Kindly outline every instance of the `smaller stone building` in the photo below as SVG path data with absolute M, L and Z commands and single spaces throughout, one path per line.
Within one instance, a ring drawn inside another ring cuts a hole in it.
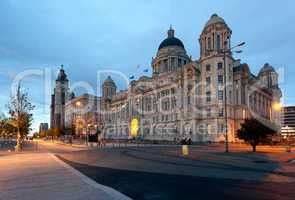
M 100 98 L 96 96 L 88 94 L 84 94 L 82 95 L 74 98 L 68 101 L 65 106 L 65 127 L 68 128 L 74 128 L 75 130 L 75 134 L 78 136 L 82 136 L 88 134 L 95 134 L 98 129 L 101 125 L 101 115 L 99 112 L 99 108 Z

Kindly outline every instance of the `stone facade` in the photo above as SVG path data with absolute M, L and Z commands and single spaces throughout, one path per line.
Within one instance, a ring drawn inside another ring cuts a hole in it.
M 270 64 L 265 64 L 257 77 L 251 73 L 248 65 L 234 59 L 231 49 L 231 36 L 232 32 L 223 19 L 214 13 L 206 24 L 199 38 L 200 48 L 200 59 L 192 60 L 187 54 L 183 44 L 174 34 L 172 27 L 168 30 L 168 37 L 160 44 L 156 57 L 152 59 L 153 76 L 149 77 L 143 76 L 130 84 L 128 90 L 114 94 L 105 104 L 104 124 L 105 137 L 121 139 L 130 138 L 130 121 L 134 118 L 138 118 L 140 122 L 139 137 L 148 140 L 179 140 L 183 138 L 190 138 L 194 141 L 224 141 L 225 125 L 225 94 L 227 98 L 227 116 L 229 141 L 235 141 L 237 131 L 244 119 L 251 117 L 259 118 L 264 123 L 273 127 L 279 125 L 279 111 L 274 110 L 272 105 L 276 102 L 280 102 L 281 93 L 278 84 L 278 75 Z M 224 91 L 224 67 L 226 67 L 226 95 Z M 226 61 L 224 66 L 223 51 L 227 51 L 225 57 Z
M 126 90 L 117 92 L 115 81 L 109 76 L 102 85 L 103 96 L 97 99 L 98 103 L 97 111 L 100 117 L 96 124 L 100 127 L 105 138 L 118 139 L 130 139 L 130 124 L 132 119 L 138 119 L 139 123 L 138 138 L 149 140 L 179 140 L 183 138 L 190 138 L 194 141 L 211 141 L 216 142 L 225 140 L 225 126 L 228 130 L 229 141 L 236 141 L 236 132 L 243 120 L 250 117 L 256 117 L 269 126 L 279 126 L 280 112 L 272 108 L 274 103 L 280 102 L 281 92 L 278 86 L 278 75 L 272 66 L 265 64 L 257 76 L 251 73 L 249 66 L 234 58 L 231 45 L 231 36 L 232 32 L 223 19 L 214 13 L 206 24 L 199 38 L 200 50 L 200 56 L 196 61 L 188 56 L 182 41 L 175 37 L 175 31 L 170 27 L 167 38 L 160 44 L 157 52 L 151 63 L 153 72 L 151 77 L 143 76 L 136 80 L 131 81 Z M 227 113 L 227 124 L 225 124 L 225 113 Z M 226 82 L 226 94 L 224 88 Z
M 100 127 L 101 123 L 101 119 L 99 111 L 99 107 L 100 99 L 97 97 L 93 95 L 88 94 L 84 94 L 82 95 L 74 98 L 68 101 L 65 106 L 65 127 L 68 128 L 74 128 L 75 134 L 80 136 L 82 135 L 86 135 L 86 133 L 88 133 L 95 134 L 98 128 Z

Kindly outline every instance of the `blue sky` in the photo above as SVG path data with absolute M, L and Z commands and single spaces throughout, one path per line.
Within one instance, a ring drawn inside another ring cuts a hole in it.
M 87 81 L 95 87 L 97 80 L 96 71 L 107 69 L 117 70 L 127 75 L 134 74 L 138 77 L 141 72 L 135 67 L 139 64 L 143 67 L 150 67 L 151 59 L 156 53 L 159 44 L 166 36 L 167 30 L 171 23 L 176 31 L 176 36 L 182 40 L 188 53 L 196 60 L 199 56 L 199 50 L 198 37 L 207 21 L 214 12 L 224 18 L 233 31 L 232 40 L 234 44 L 244 40 L 247 44 L 243 49 L 243 53 L 236 57 L 249 64 L 253 73 L 257 74 L 262 65 L 267 62 L 283 72 L 280 85 L 284 93 L 283 103 L 287 105 L 295 104 L 295 85 L 292 79 L 295 74 L 295 69 L 293 60 L 295 51 L 294 1 L 288 0 L 282 2 L 266 0 L 256 1 L 218 0 L 195 1 L 191 0 L 182 1 L 178 0 L 126 0 L 122 1 L 108 0 L 10 0 L 0 0 L 0 9 L 0 111 L 6 113 L 5 107 L 9 99 L 11 84 L 16 75 L 29 69 L 38 70 L 49 70 L 54 76 L 60 65 L 63 64 L 72 84 L 81 81 Z M 23 80 L 23 84 L 37 108 L 34 112 L 35 116 L 34 128 L 42 121 L 49 122 L 48 91 L 44 90 L 44 76 L 29 76 Z M 119 83 L 119 88 L 123 89 L 127 86 Z

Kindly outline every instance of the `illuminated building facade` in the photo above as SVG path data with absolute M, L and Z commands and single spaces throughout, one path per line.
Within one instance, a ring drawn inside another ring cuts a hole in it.
M 227 116 L 227 122 L 229 141 L 236 141 L 236 133 L 242 123 L 246 118 L 255 117 L 270 126 L 278 126 L 280 122 L 280 111 L 272 106 L 280 102 L 281 91 L 278 85 L 278 74 L 272 66 L 266 63 L 257 75 L 252 74 L 249 66 L 234 58 L 234 54 L 231 50 L 231 41 L 232 31 L 223 19 L 214 13 L 205 25 L 199 37 L 200 55 L 198 59 L 194 59 L 189 56 L 182 41 L 176 37 L 174 29 L 170 27 L 165 38 L 158 47 L 156 55 L 151 62 L 152 76 L 142 76 L 137 80 L 132 80 L 125 91 L 118 91 L 115 81 L 109 76 L 102 85 L 102 97 L 95 97 L 96 107 L 87 113 L 100 113 L 96 123 L 101 129 L 104 137 L 112 139 L 127 139 L 133 137 L 149 140 L 162 140 L 177 141 L 187 137 L 195 141 L 210 141 L 217 142 L 225 140 L 225 112 Z M 67 104 L 66 113 L 72 113 L 70 104 L 77 100 L 73 99 Z M 72 118 L 66 114 L 66 120 L 69 124 L 74 123 Z M 138 128 L 130 125 L 138 122 Z M 224 66 L 224 56 L 226 65 Z M 226 84 L 226 94 L 224 89 Z M 225 95 L 227 99 L 225 105 Z

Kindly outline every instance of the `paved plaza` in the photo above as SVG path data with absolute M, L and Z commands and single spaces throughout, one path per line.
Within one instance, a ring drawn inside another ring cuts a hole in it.
M 45 200 L 49 200 L 53 199 L 58 200 L 74 200 L 83 199 L 92 200 L 96 199 L 107 200 L 113 200 L 117 199 L 124 200 L 128 200 L 128 197 L 108 187 L 99 184 L 72 168 L 57 158 L 56 158 L 54 154 L 44 152 L 44 149 L 35 152 L 30 149 L 29 151 L 17 154 L 11 153 L 11 155 L 7 154 L 0 156 L 0 200 L 37 200 L 41 199 Z M 65 148 L 66 151 L 69 148 Z
M 260 146 L 257 153 L 250 152 L 250 147 L 243 145 L 231 145 L 231 152 L 227 154 L 223 153 L 223 145 L 205 145 L 191 146 L 188 157 L 181 155 L 181 146 L 163 145 L 127 145 L 109 144 L 103 148 L 94 147 L 90 148 L 83 145 L 68 145 L 60 143 L 40 142 L 36 149 L 36 143 L 27 144 L 23 153 L 0 153 L 0 183 L 1 199 L 41 199 L 68 199 L 156 199 L 247 199 L 294 199 L 295 195 L 295 168 L 295 153 L 286 153 L 284 147 L 274 147 Z

